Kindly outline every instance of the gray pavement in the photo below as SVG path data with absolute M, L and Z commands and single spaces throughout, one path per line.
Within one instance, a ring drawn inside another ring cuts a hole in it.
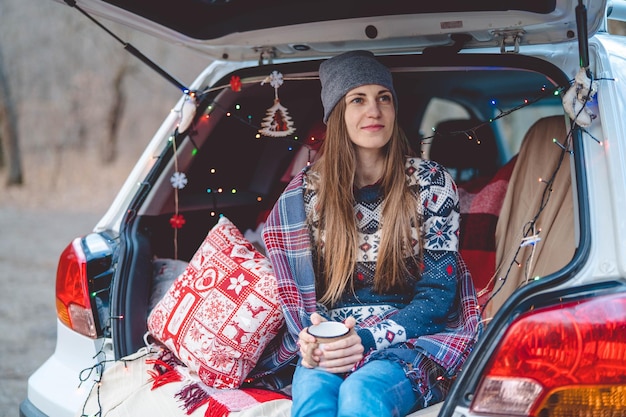
M 55 282 L 56 268 L 60 253 L 74 237 L 88 233 L 98 221 L 100 214 L 0 207 L 0 417 L 15 417 L 19 415 L 18 406 L 27 393 L 27 377 L 54 352 L 56 329 Z

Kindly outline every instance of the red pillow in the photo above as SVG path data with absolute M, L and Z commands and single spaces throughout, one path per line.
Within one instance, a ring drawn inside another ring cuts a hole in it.
M 215 388 L 238 388 L 255 365 L 262 352 L 285 322 L 276 297 L 276 280 L 269 260 L 259 252 L 226 217 L 221 217 L 218 223 L 214 226 L 190 261 L 184 272 L 178 277 L 148 317 L 148 329 L 151 334 L 173 352 L 187 367 L 196 372 L 204 383 Z

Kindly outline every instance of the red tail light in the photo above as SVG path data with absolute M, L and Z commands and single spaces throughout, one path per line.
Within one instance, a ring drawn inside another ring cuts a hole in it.
M 81 244 L 81 238 L 76 238 L 69 244 L 61 254 L 57 270 L 56 287 L 56 297 L 57 315 L 61 322 L 72 329 L 82 334 L 93 338 L 97 337 L 96 327 L 91 305 L 87 272 L 87 260 Z
M 479 386 L 471 406 L 472 412 L 497 416 L 578 417 L 594 416 L 613 417 L 626 415 L 626 294 L 620 293 L 565 304 L 528 313 L 520 317 L 511 325 L 494 355 Z

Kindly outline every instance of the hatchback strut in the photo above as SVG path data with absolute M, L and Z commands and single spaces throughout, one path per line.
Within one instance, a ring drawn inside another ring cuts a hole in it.
M 190 89 L 177 80 L 154 62 L 129 43 L 125 42 L 111 31 L 94 18 L 88 13 L 76 4 L 76 0 L 64 0 L 67 5 L 76 9 L 105 31 L 124 46 L 127 51 L 154 70 L 168 81 L 174 85 L 186 95 L 190 95 Z
M 575 10 L 577 31 L 578 33 L 579 57 L 580 61 L 580 67 L 586 69 L 588 77 L 589 75 L 589 56 L 588 43 L 587 20 L 587 10 L 584 4 L 583 5 L 583 0 L 579 0 L 578 5 Z

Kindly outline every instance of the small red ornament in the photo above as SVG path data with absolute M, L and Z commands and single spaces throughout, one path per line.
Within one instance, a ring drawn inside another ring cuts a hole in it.
M 231 76 L 230 83 L 231 89 L 236 92 L 240 92 L 241 90 L 242 85 L 241 80 L 239 76 Z
M 174 214 L 169 220 L 172 227 L 176 229 L 180 229 L 184 225 L 186 221 L 183 215 L 179 214 Z

